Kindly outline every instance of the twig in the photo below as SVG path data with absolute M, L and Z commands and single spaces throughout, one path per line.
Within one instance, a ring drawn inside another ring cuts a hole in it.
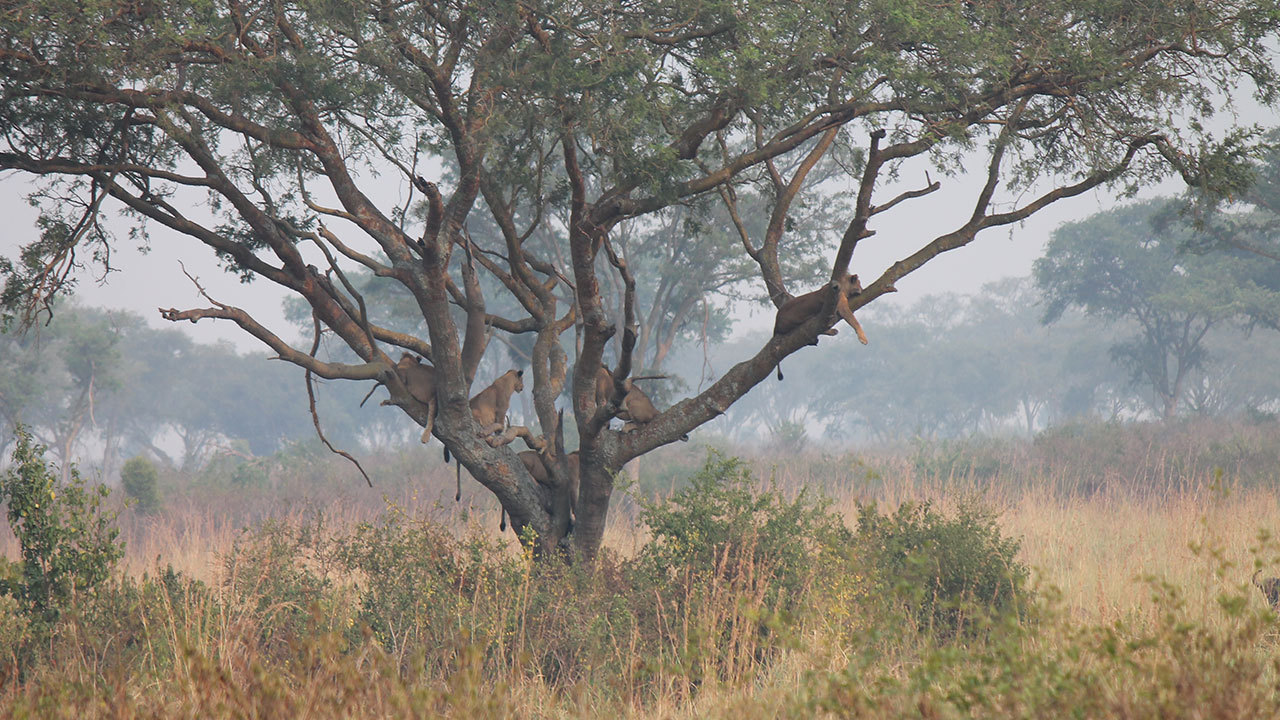
M 309 367 L 305 371 L 305 382 L 313 424 L 319 437 L 330 451 L 347 459 L 355 465 L 366 481 L 369 487 L 373 487 L 371 479 L 357 459 L 345 451 L 337 449 L 327 438 L 322 430 L 318 416 L 316 400 L 313 387 L 311 371 Z M 318 350 L 321 336 L 321 328 L 319 318 L 313 314 L 314 334 L 314 340 L 309 355 L 314 358 Z

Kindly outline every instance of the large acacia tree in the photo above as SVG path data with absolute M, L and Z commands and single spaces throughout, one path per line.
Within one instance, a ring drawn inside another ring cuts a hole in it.
M 278 284 L 308 302 L 317 328 L 348 346 L 360 362 L 335 362 L 292 344 L 223 297 L 205 307 L 162 311 L 168 320 L 231 320 L 311 375 L 388 385 L 392 401 L 419 424 L 428 418 L 391 369 L 401 349 L 427 357 L 438 377 L 435 434 L 545 550 L 565 540 L 588 558 L 599 548 L 616 471 L 629 460 L 675 440 L 717 416 L 835 321 L 835 301 L 858 243 L 872 235 L 876 214 L 925 202 L 939 179 L 972 169 L 971 203 L 942 235 L 891 238 L 903 258 L 878 277 L 865 277 L 854 310 L 891 291 L 895 282 L 990 227 L 1015 223 L 1057 201 L 1112 183 L 1142 183 L 1174 171 L 1209 188 L 1248 137 L 1234 133 L 1224 145 L 1205 135 L 1206 117 L 1236 93 L 1254 90 L 1269 104 L 1277 84 L 1270 57 L 1280 12 L 1273 0 L 1167 3 L 976 0 L 730 1 L 349 0 L 47 0 L 5 3 L 0 14 L 1 168 L 37 175 L 42 235 L 5 266 L 9 307 L 47 300 L 83 257 L 105 262 L 113 240 L 99 217 L 111 205 L 211 248 L 233 272 Z M 823 310 L 785 336 L 774 336 L 700 393 L 679 401 L 637 432 L 624 434 L 609 427 L 633 359 L 636 288 L 661 278 L 634 277 L 612 239 L 630 225 L 654 229 L 661 212 L 709 198 L 723 203 L 773 303 L 830 282 Z M 491 332 L 532 335 L 532 389 L 538 424 L 549 437 L 557 426 L 557 398 L 567 388 L 581 449 L 581 494 L 572 526 L 564 483 L 541 486 L 527 475 L 510 446 L 493 447 L 478 436 L 466 402 Z M 788 218 L 800 195 L 815 192 L 812 169 L 830 157 L 847 172 L 850 211 L 832 233 L 829 277 L 787 281 L 781 270 L 790 254 Z M 356 267 L 403 284 L 425 320 L 425 338 L 379 326 L 347 273 Z M 490 275 L 522 308 L 514 315 L 487 312 L 480 275 Z M 598 406 L 594 390 L 597 367 L 616 356 L 614 397 Z M 608 276 L 627 288 L 621 318 L 610 318 L 601 297 Z M 473 219 L 497 226 L 502 240 L 487 247 L 470 236 Z M 398 178 L 417 198 L 386 201 L 386 177 Z M 737 199 L 752 193 L 769 201 L 745 218 Z

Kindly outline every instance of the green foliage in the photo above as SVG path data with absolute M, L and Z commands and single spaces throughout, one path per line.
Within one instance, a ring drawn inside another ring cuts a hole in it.
M 792 420 L 783 420 L 771 429 L 771 445 L 780 455 L 791 455 L 801 452 L 804 448 L 808 441 L 806 428 L 803 423 Z
M 1029 599 L 1026 589 L 1028 571 L 1016 558 L 1020 542 L 1003 536 L 992 514 L 976 506 L 962 504 L 954 517 L 947 517 L 934 510 L 930 504 L 903 503 L 893 514 L 881 515 L 874 503 L 858 507 L 858 545 L 874 574 L 876 589 L 872 595 L 900 606 L 916 627 L 930 635 L 945 639 L 986 629 L 991 620 L 1018 615 Z
M 1167 220 L 1172 204 L 1168 199 L 1138 203 L 1101 213 L 1079 222 L 1068 224 L 1055 231 L 1043 257 L 1035 263 L 1035 277 L 1047 300 L 1046 322 L 1056 321 L 1068 307 L 1078 307 L 1089 315 L 1108 321 L 1133 320 L 1138 331 L 1112 346 L 1112 356 L 1152 390 L 1154 407 L 1166 417 L 1174 415 L 1185 393 L 1189 373 L 1209 362 L 1205 337 L 1213 327 L 1234 320 L 1246 322 L 1280 316 L 1280 287 L 1269 286 L 1273 266 L 1243 252 L 1197 254 L 1181 251 L 1197 233 L 1193 227 Z M 1157 226 L 1157 218 L 1167 219 Z
M 948 481 L 960 479 L 968 479 L 980 481 L 990 481 L 1007 470 L 1007 465 L 1012 455 L 1010 451 L 1012 443 L 989 438 L 976 438 L 968 440 L 957 440 L 945 439 L 931 442 L 918 437 L 912 441 L 912 464 L 914 472 L 926 479 Z
M 958 174 L 965 166 L 990 167 L 988 191 L 922 247 L 907 248 L 866 299 L 989 228 L 1014 222 L 1058 200 L 1120 182 L 1133 188 L 1179 171 L 1230 193 L 1255 138 L 1250 131 L 1217 133 L 1216 112 L 1251 81 L 1267 101 L 1276 99 L 1273 39 L 1280 24 L 1277 0 L 1231 3 L 1044 2 L 1011 10 L 1007 2 L 722 2 L 577 0 L 471 3 L 353 3 L 330 0 L 246 0 L 234 3 L 104 0 L 78 4 L 59 0 L 0 14 L 0 55 L 7 88 L 0 96 L 0 169 L 32 175 L 43 235 L 0 266 L 6 310 L 20 313 L 58 293 L 75 258 L 104 262 L 119 241 L 98 218 L 114 206 L 205 245 L 241 280 L 263 276 L 312 304 L 318 330 L 368 361 L 370 337 L 425 351 L 424 336 L 440 337 L 455 301 L 476 321 L 486 304 L 477 283 L 467 282 L 466 301 L 423 290 L 447 285 L 449 236 L 463 219 L 487 215 L 499 232 L 474 238 L 491 288 L 505 299 L 458 344 L 432 343 L 445 387 L 457 389 L 463 351 L 483 350 L 486 327 L 533 337 L 548 351 L 578 323 L 554 322 L 557 283 L 571 289 L 588 325 L 639 327 L 640 366 L 657 364 L 676 339 L 712 329 L 708 294 L 731 294 L 758 269 L 773 300 L 816 283 L 813 247 L 847 227 L 834 271 L 844 272 L 855 238 L 870 236 L 869 216 L 926 193 L 860 198 L 856 213 L 842 178 L 860 178 L 865 190 L 920 170 Z M 362 295 L 297 253 L 304 241 L 410 290 L 431 332 L 402 338 L 368 322 Z M 263 372 L 225 382 L 216 362 L 200 368 L 194 359 L 183 368 L 242 426 L 256 456 L 270 452 L 286 419 L 235 397 L 237 390 L 257 400 L 288 386 Z M 767 352 L 652 429 L 638 448 L 670 443 L 713 416 L 698 409 L 730 404 L 766 377 Z M 538 414 L 549 423 L 569 362 L 560 351 L 534 353 Z M 343 242 L 317 226 L 311 187 L 332 187 L 351 238 Z M 998 373 L 975 352 L 939 376 L 957 394 Z M 607 502 L 584 503 L 575 543 L 589 557 L 598 549 Z M 408 190 L 403 203 L 378 204 L 370 179 L 389 172 Z M 585 334 L 578 370 L 586 380 L 606 341 L 602 331 Z M 513 513 L 530 519 L 551 543 L 549 517 L 527 491 Z M 368 363 L 332 362 L 320 374 L 330 379 L 371 380 Z M 609 265 L 584 263 L 604 239 L 626 282 L 601 282 Z M 471 468 L 489 488 L 502 481 L 495 448 Z M 605 284 L 628 287 L 622 304 L 599 296 Z M 318 368 L 302 354 L 273 347 L 290 364 Z M 872 159 L 868 136 L 884 140 L 884 165 Z M 969 405 L 966 423 L 1003 409 Z M 615 254 L 618 248 L 645 286 L 639 291 Z M 190 188 L 207 190 L 206 204 L 191 211 Z M 431 187 L 433 211 L 414 213 Z M 354 423 L 350 436 L 371 437 Z
M 1263 280 L 1271 290 L 1280 289 L 1280 195 L 1280 128 L 1271 128 L 1268 132 L 1265 145 L 1250 152 L 1241 147 L 1239 152 L 1247 161 L 1244 177 L 1233 175 L 1237 182 L 1233 192 L 1215 193 L 1192 190 L 1184 196 L 1184 205 L 1172 208 L 1165 222 L 1180 223 L 1189 217 L 1196 228 L 1202 231 L 1187 239 L 1186 247 L 1194 252 L 1223 251 L 1232 254 L 1242 251 L 1253 255 L 1264 270 Z M 1272 313 L 1262 316 L 1262 321 L 1276 329 L 1280 329 L 1280 315 Z
M 0 418 L 12 428 L 22 425 L 51 438 L 51 449 L 62 465 L 69 465 L 72 459 L 61 455 L 79 436 L 92 409 L 95 418 L 114 425 L 113 406 L 129 377 L 131 368 L 125 359 L 122 339 L 126 333 L 142 323 L 141 318 L 125 313 L 115 316 L 105 311 L 76 308 L 69 303 L 58 303 L 56 320 L 24 335 L 17 333 L 0 334 L 0 354 L 7 359 L 0 371 Z
M 265 651 L 283 657 L 309 633 L 318 629 L 332 630 L 343 626 L 348 615 L 343 609 L 347 599 L 332 591 L 332 583 L 323 564 L 324 554 L 323 518 L 318 516 L 305 523 L 294 524 L 271 520 L 241 535 L 224 561 L 224 587 L 229 596 L 248 599 L 249 608 L 259 619 L 260 642 Z M 314 617 L 324 618 L 324 623 L 317 629 Z
M 968 505 L 946 514 L 926 505 L 907 505 L 885 516 L 863 506 L 856 535 L 804 495 L 790 501 L 754 482 L 739 461 L 713 455 L 682 492 L 647 505 L 654 541 L 631 560 L 604 553 L 592 568 L 533 562 L 519 549 L 471 537 L 393 508 L 375 522 L 343 527 L 320 518 L 268 523 L 241 535 L 211 588 L 169 568 L 105 583 L 91 595 L 78 595 L 51 630 L 39 630 L 15 598 L 0 595 L 0 716 L 378 717 L 606 716 L 1023 718 L 1034 717 L 1270 718 L 1280 715 L 1273 614 L 1212 540 L 1192 550 L 1216 564 L 1205 573 L 1241 581 L 1204 601 L 1160 578 L 1141 580 L 1152 602 L 1140 621 L 1087 624 L 1061 609 L 1052 588 L 1031 595 L 1013 543 L 995 530 L 989 513 Z M 1256 561 L 1270 564 L 1276 544 L 1261 536 Z M 790 597 L 767 603 L 770 590 L 783 589 Z
M 364 180 L 390 170 L 405 184 L 425 162 L 459 179 L 438 183 L 452 195 L 450 216 L 489 214 L 507 235 L 515 226 L 535 268 L 567 257 L 558 223 L 568 210 L 569 184 L 590 189 L 580 203 L 620 245 L 628 232 L 658 239 L 625 255 L 641 269 L 641 315 L 661 315 L 640 343 L 654 349 L 696 328 L 694 309 L 708 292 L 730 292 L 759 261 L 775 296 L 783 280 L 815 282 L 814 241 L 849 221 L 847 207 L 828 220 L 821 211 L 849 196 L 833 176 L 859 177 L 868 129 L 884 129 L 893 148 L 886 174 L 903 172 L 908 161 L 955 173 L 990 144 L 1003 124 L 1037 129 L 1000 136 L 1010 147 L 992 180 L 1013 198 L 1049 177 L 1083 183 L 1046 200 L 1111 180 L 1135 185 L 1167 176 L 1171 157 L 1198 179 L 1234 179 L 1252 144 L 1249 131 L 1214 137 L 1212 119 L 1250 81 L 1267 100 L 1275 99 L 1272 37 L 1280 20 L 1274 0 L 1236 5 L 1050 2 L 1012 12 L 1001 2 L 759 2 L 746 9 L 730 3 L 653 0 L 643 5 L 591 2 L 355 5 L 330 0 L 223 5 L 158 0 L 141 9 L 128 2 L 39 3 L 3 17 L 0 34 L 10 92 L 0 96 L 0 133 L 11 140 L 0 166 L 42 177 L 32 199 L 41 208 L 44 236 L 0 267 L 8 283 L 5 306 L 15 310 L 59 289 L 47 272 L 87 244 L 103 263 L 116 240 L 96 219 L 104 195 L 213 248 L 234 273 L 271 275 L 281 262 L 296 276 L 305 270 L 292 248 L 313 227 L 306 187 L 332 182 L 355 198 L 369 196 Z M 403 258 L 421 232 L 409 198 L 400 209 L 356 213 L 359 257 L 378 276 L 391 278 L 369 247 Z M 192 183 L 210 188 L 212 218 L 191 219 L 175 196 Z M 735 196 L 745 221 L 703 220 Z M 101 182 L 102 169 L 132 173 L 146 189 Z M 181 175 L 192 161 L 227 183 Z M 533 282 L 522 270 L 499 263 L 497 277 Z M 1011 215 L 955 219 L 974 230 Z M 698 208 L 693 227 L 682 228 L 676 208 Z M 1225 194 L 1240 186 L 1234 180 L 1209 185 Z M 533 286 L 507 294 L 528 303 Z M 808 158 L 821 162 L 818 171 L 802 177 Z M 936 257 L 942 240 L 915 258 Z M 1139 144 L 1159 138 L 1161 152 Z M 227 144 L 227 132 L 247 141 Z M 945 242 L 969 242 L 960 232 Z
M 17 598 L 5 593 L 0 593 L 0 686 L 6 685 L 6 680 L 18 676 L 22 664 L 29 659 L 28 648 L 33 638 L 32 620 L 29 614 L 25 612 L 22 604 Z M 5 572 L 7 562 L 0 558 L 0 583 L 7 583 L 12 575 Z
M 1256 590 L 1243 581 L 1204 605 L 1188 602 L 1181 588 L 1160 577 L 1147 576 L 1136 580 L 1150 593 L 1150 622 L 1135 627 L 1125 622 L 1095 625 L 1076 623 L 1048 592 L 1033 605 L 1034 622 L 998 624 L 983 636 L 960 643 L 920 647 L 904 668 L 888 667 L 882 646 L 868 645 L 856 649 L 850 664 L 838 671 L 814 674 L 812 685 L 794 694 L 793 715 L 831 713 L 841 717 L 1122 718 L 1219 718 L 1235 720 L 1280 716 L 1280 696 L 1275 683 L 1280 666 L 1275 657 L 1275 614 L 1256 600 Z M 1192 546 L 1192 553 L 1209 559 L 1212 574 L 1220 577 L 1240 572 L 1224 556 L 1222 547 Z
M 127 460 L 121 468 L 121 478 L 122 486 L 127 497 L 134 501 L 138 510 L 144 513 L 152 513 L 159 509 L 160 503 L 158 488 L 158 472 L 153 462 L 145 456 L 139 455 Z
M 90 594 L 109 577 L 116 563 L 123 555 L 123 543 L 117 542 L 118 530 L 113 526 L 114 514 L 103 509 L 102 504 L 109 491 L 102 485 L 87 489 L 74 469 L 67 483 L 61 482 L 43 459 L 44 447 L 34 443 L 28 432 L 20 428 L 12 459 L 13 465 L 0 479 L 0 498 L 7 506 L 9 524 L 21 547 L 21 566 L 17 578 L 2 580 L 0 593 L 12 595 L 41 622 L 52 622 L 79 597 Z
M 411 520 L 393 510 L 380 523 L 361 523 L 350 534 L 338 539 L 333 550 L 336 564 L 358 575 L 359 604 L 354 631 L 366 628 L 391 655 L 402 659 L 424 646 L 452 646 L 462 643 L 463 633 L 456 621 L 470 612 L 477 597 L 499 598 L 503 589 L 518 585 L 524 573 L 518 563 L 502 560 L 495 547 L 478 540 L 459 541 L 435 524 Z M 507 628 L 472 621 L 471 631 L 475 636 L 501 638 Z
M 836 517 L 827 511 L 827 504 L 810 498 L 804 491 L 790 502 L 776 490 L 760 491 L 745 462 L 711 450 L 702 469 L 689 478 L 689 486 L 660 501 L 641 501 L 641 519 L 649 528 L 653 538 L 641 552 L 640 562 L 661 577 L 673 577 L 685 582 L 702 580 L 717 574 L 731 573 L 745 567 L 756 568 L 770 578 L 764 599 L 769 606 L 791 609 L 802 600 L 812 568 L 830 563 L 849 547 L 851 536 Z
M 1271 487 L 1280 479 L 1280 427 L 1251 423 L 1247 417 L 1238 422 L 1182 420 L 1173 423 L 1161 422 L 1129 423 L 1075 422 L 1051 428 L 1037 435 L 1030 448 L 1029 463 L 1020 473 L 1003 479 L 1007 482 L 1028 482 L 1048 476 L 1066 494 L 1090 494 L 1105 487 L 1135 495 L 1161 495 L 1207 484 L 1220 477 L 1233 487 Z
M 238 441 L 232 443 L 231 452 L 218 452 L 209 460 L 201 470 L 199 476 L 202 482 L 220 486 L 229 486 L 240 489 L 260 489 L 269 487 L 274 458 L 270 456 L 254 458 L 249 454 L 247 443 Z
M 221 602 L 205 583 L 191 578 L 169 566 L 157 567 L 139 577 L 121 573 L 102 585 L 92 598 L 78 600 L 46 637 L 41 646 L 30 648 L 30 663 L 35 670 L 42 665 L 63 666 L 77 662 L 76 658 L 86 656 L 102 658 L 99 662 L 112 673 L 137 675 L 151 668 L 168 673 L 183 663 L 193 648 L 209 641 L 201 634 L 216 621 L 221 613 L 243 611 L 243 607 L 233 602 Z
M 487 647 L 486 667 L 493 673 L 534 673 L 558 684 L 590 679 L 644 687 L 676 672 L 694 687 L 705 681 L 739 682 L 777 652 L 825 585 L 818 570 L 851 564 L 850 534 L 824 506 L 803 496 L 788 502 L 776 492 L 760 492 L 740 461 L 713 454 L 684 490 L 667 500 L 645 502 L 642 514 L 655 539 L 633 560 L 618 560 L 606 554 L 592 567 L 532 562 L 528 555 L 513 556 L 495 544 L 472 538 L 458 540 L 433 523 L 408 518 L 393 507 L 379 522 L 362 524 L 328 542 L 286 552 L 285 566 L 323 567 L 354 580 L 355 610 L 345 636 L 355 646 L 367 636 L 405 668 L 417 661 L 449 672 L 465 660 L 462 649 L 475 642 Z

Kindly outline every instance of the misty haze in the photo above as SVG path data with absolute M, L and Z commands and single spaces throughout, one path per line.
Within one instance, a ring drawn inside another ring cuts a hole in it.
M 523 2 L 70 2 L 8 3 L 0 15 L 0 420 L 0 717 L 1280 717 L 1280 197 L 1280 3 L 1138 3 Z

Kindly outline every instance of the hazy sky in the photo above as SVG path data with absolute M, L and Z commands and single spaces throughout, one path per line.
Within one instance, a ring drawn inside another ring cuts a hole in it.
M 126 236 L 111 253 L 115 270 L 105 280 L 90 272 L 79 273 L 78 299 L 84 304 L 135 311 L 156 327 L 173 326 L 159 317 L 157 307 L 185 309 L 209 306 L 182 272 L 183 265 L 217 300 L 246 309 L 268 327 L 288 338 L 294 335 L 283 320 L 281 303 L 286 293 L 263 279 L 245 285 L 218 267 L 212 252 L 200 243 L 152 223 L 150 253 L 140 253 Z M 1083 218 L 1115 203 L 1115 199 L 1103 190 L 1054 203 L 1022 224 L 988 230 L 969 246 L 941 256 L 897 284 L 900 292 L 877 302 L 910 303 L 925 295 L 942 292 L 972 293 L 991 280 L 1028 274 L 1053 229 L 1065 221 Z M 859 244 L 851 268 L 868 282 L 895 261 L 904 258 L 938 234 L 954 229 L 972 212 L 970 203 L 982 184 L 978 177 L 943 178 L 941 191 L 904 203 L 871 221 L 876 235 Z M 27 177 L 13 174 L 0 178 L 0 210 L 8 220 L 0 238 L 0 255 L 11 256 L 35 235 L 35 210 L 26 204 L 25 195 L 30 186 Z M 201 342 L 228 339 L 243 351 L 263 351 L 265 347 L 228 321 L 201 320 L 198 324 L 180 323 L 180 327 Z M 875 198 L 881 203 L 904 189 L 924 186 L 923 166 L 914 175 L 910 168 L 903 172 L 901 185 L 881 188 Z M 773 320 L 770 312 L 745 309 L 741 329 L 765 327 Z M 388 209 L 402 190 L 387 184 L 381 194 Z M 1176 184 L 1148 192 L 1177 193 Z M 797 294 L 810 288 L 789 288 Z M 985 158 L 975 164 L 985 170 Z

